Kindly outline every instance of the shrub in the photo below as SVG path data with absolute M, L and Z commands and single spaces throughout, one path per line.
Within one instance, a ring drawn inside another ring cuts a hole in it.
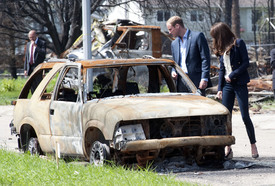
M 13 79 L 5 79 L 1 80 L 0 88 L 0 92 L 10 92 L 15 90 L 15 80 Z

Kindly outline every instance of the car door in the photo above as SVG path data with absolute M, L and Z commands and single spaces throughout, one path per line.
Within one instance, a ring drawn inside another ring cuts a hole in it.
M 50 126 L 52 134 L 51 140 L 53 152 L 58 145 L 59 151 L 61 154 L 72 155 L 83 155 L 82 144 L 82 107 L 83 103 L 82 99 L 81 78 L 81 64 L 74 63 L 76 64 L 66 65 L 61 72 L 55 87 L 55 92 L 50 105 Z

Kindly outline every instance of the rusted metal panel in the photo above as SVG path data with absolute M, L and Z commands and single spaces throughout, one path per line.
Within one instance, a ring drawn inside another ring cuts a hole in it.
M 156 29 L 152 30 L 152 47 L 153 57 L 158 58 L 160 58 L 162 56 L 161 47 L 162 47 L 161 34 L 160 30 Z
M 55 64 L 60 64 L 61 66 L 65 64 L 65 63 L 69 61 L 70 60 L 63 61 L 65 60 L 58 60 L 58 59 L 55 61 L 46 62 L 39 64 L 36 68 L 38 69 L 36 70 L 41 69 L 49 69 L 54 68 L 52 67 L 57 65 Z
M 137 59 L 109 59 L 91 60 L 87 60 L 75 61 L 82 64 L 84 68 L 103 67 L 109 67 L 121 65 L 121 66 L 132 65 L 143 65 L 149 63 L 156 64 L 173 65 L 176 63 L 172 60 L 168 59 L 144 59 L 141 58 Z
M 120 36 L 115 43 L 111 48 L 113 50 L 116 46 L 116 44 L 120 43 L 122 40 L 126 35 L 128 31 L 127 29 L 122 29 L 120 30 L 124 32 L 120 35 Z
M 117 30 L 121 31 L 127 29 L 132 30 L 136 29 L 134 30 L 142 30 L 147 29 L 152 30 L 150 29 L 155 30 L 160 30 L 160 27 L 158 26 L 142 25 L 137 25 L 135 26 L 119 26 Z
M 128 151 L 140 151 L 144 150 L 161 149 L 168 147 L 173 147 L 194 146 L 224 146 L 228 145 L 235 144 L 235 137 L 233 136 L 196 136 L 194 137 L 184 137 L 172 138 L 154 139 L 135 141 L 131 141 L 126 143 L 122 150 L 123 152 Z
M 92 29 L 98 37 L 97 37 L 91 42 L 94 46 L 92 50 L 95 59 L 114 58 L 134 58 L 146 56 L 150 55 L 156 57 L 161 57 L 162 50 L 165 48 L 164 45 L 170 48 L 170 45 L 173 38 L 169 35 L 164 32 L 162 32 L 160 26 L 145 25 L 141 25 L 138 23 L 133 22 L 129 20 L 118 20 L 114 22 L 108 22 L 94 21 L 92 25 Z M 80 48 L 80 44 L 83 40 L 82 34 L 75 42 L 72 47 L 67 50 L 61 55 L 62 57 L 69 56 L 69 58 L 84 59 L 82 49 Z M 165 49 L 165 53 L 166 57 L 171 57 L 171 50 Z

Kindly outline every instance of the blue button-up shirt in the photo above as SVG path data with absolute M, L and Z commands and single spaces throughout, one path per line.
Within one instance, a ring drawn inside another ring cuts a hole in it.
M 187 37 L 189 33 L 189 29 L 188 28 L 182 39 L 180 37 L 180 49 L 181 61 L 180 65 L 184 72 L 188 74 L 188 72 L 186 62 L 186 51 L 187 41 Z

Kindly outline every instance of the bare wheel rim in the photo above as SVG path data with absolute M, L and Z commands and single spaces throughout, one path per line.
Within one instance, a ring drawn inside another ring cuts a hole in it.
M 39 146 L 38 139 L 36 138 L 32 138 L 34 137 L 30 138 L 28 145 L 28 151 L 29 151 L 31 155 L 39 155 L 40 150 L 39 152 Z
M 95 142 L 94 142 L 91 149 L 90 158 L 90 163 L 93 164 L 97 166 L 99 166 L 103 165 L 103 164 L 106 159 L 106 148 L 105 146 L 107 145 L 100 143 L 102 142 L 97 141 Z

